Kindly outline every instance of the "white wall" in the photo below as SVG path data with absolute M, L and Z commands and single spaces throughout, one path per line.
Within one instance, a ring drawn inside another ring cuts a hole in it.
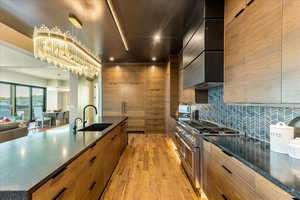
M 78 112 L 78 91 L 79 79 L 78 75 L 77 75 L 73 73 L 69 73 L 70 81 L 69 79 L 70 97 L 69 109 L 70 113 L 70 123 L 73 124 L 75 118 L 77 117 L 81 117 Z
M 83 115 L 83 107 L 89 104 L 94 104 L 94 82 L 90 80 L 87 80 L 86 77 L 81 77 L 79 78 L 78 97 L 78 115 L 81 116 Z M 88 112 L 86 115 L 91 122 L 94 118 L 94 111 L 91 109 L 90 108 Z
M 68 95 L 69 97 L 69 92 L 63 90 L 69 90 L 68 85 L 69 85 L 68 81 L 54 80 L 48 80 L 47 85 L 47 110 L 57 110 L 61 109 L 64 110 L 68 110 L 69 108 L 68 103 L 69 105 L 68 99 L 69 101 Z
M 83 117 L 83 107 L 89 104 L 94 104 L 94 81 L 89 80 L 82 76 L 81 77 L 75 74 L 71 73 L 70 74 L 70 86 L 69 84 L 70 90 L 70 119 L 71 123 L 73 122 L 76 117 Z M 94 118 L 94 111 L 90 108 L 87 112 L 87 120 L 92 121 Z

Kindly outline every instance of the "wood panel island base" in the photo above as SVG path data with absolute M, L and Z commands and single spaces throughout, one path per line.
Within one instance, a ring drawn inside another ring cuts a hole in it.
M 78 132 L 76 136 L 66 136 L 65 140 L 59 142 L 67 142 L 63 145 L 75 145 L 83 142 L 89 144 L 84 148 L 79 148 L 80 152 L 73 158 L 60 166 L 45 178 L 39 182 L 34 187 L 29 189 L 27 195 L 21 196 L 21 194 L 17 197 L 13 196 L 13 190 L 11 193 L 7 192 L 5 196 L 0 190 L 0 199 L 13 199 L 52 200 L 95 200 L 99 199 L 115 168 L 127 144 L 127 135 L 126 131 L 127 121 L 125 117 L 121 117 L 116 120 L 105 120 L 103 121 L 113 123 L 108 131 L 90 132 Z M 64 152 L 64 146 L 62 149 L 62 154 L 67 154 L 74 150 L 69 147 L 68 152 Z M 71 138 L 77 140 L 77 142 L 67 141 Z M 40 133 L 45 134 L 44 137 L 47 137 L 49 133 Z M 70 133 L 60 133 L 63 134 L 72 134 Z M 48 156 L 51 157 L 50 153 Z

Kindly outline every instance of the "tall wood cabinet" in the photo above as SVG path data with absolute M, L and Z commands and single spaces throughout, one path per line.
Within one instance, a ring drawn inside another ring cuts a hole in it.
M 225 70 L 224 93 L 224 98 L 225 102 L 243 103 L 247 102 L 256 103 L 281 103 L 281 65 L 282 61 L 281 57 L 282 49 L 282 0 L 256 0 L 247 6 L 244 2 L 246 7 L 242 13 L 232 19 L 230 23 L 225 25 Z M 225 15 L 225 20 L 226 21 L 231 19 L 226 19 L 232 15 Z M 231 10 L 240 10 L 236 9 L 231 8 Z
M 300 103 L 300 88 L 297 86 L 300 79 L 300 16 L 299 12 L 300 8 L 300 0 L 248 0 L 244 1 L 228 0 L 225 3 L 225 69 L 224 98 L 225 102 L 236 103 Z
M 118 66 L 105 66 L 103 70 L 103 101 L 104 115 L 109 116 L 128 116 L 128 131 L 144 131 L 145 122 L 144 121 L 145 114 L 144 101 L 144 88 L 145 70 L 143 66 L 128 66 L 124 67 Z
M 283 0 L 283 39 L 282 43 L 283 48 L 282 55 L 282 99 L 283 103 L 300 103 L 300 89 L 299 85 L 300 77 L 300 20 L 300 0 Z
M 103 67 L 103 101 L 104 115 L 111 116 L 128 116 L 128 125 L 127 130 L 132 132 L 139 131 L 143 131 L 147 133 L 165 133 L 165 85 L 166 69 L 165 65 L 158 65 L 154 66 L 141 64 L 125 64 L 123 65 L 107 65 Z

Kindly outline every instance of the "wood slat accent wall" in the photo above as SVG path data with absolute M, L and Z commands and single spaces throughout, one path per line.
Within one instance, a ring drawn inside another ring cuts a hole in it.
M 142 63 L 140 64 L 134 63 L 122 63 L 120 64 L 105 64 L 103 68 L 103 89 L 104 115 L 113 116 L 123 115 L 128 116 L 128 131 L 143 131 L 147 133 L 165 133 L 165 90 L 166 68 L 166 64 L 159 64 L 155 65 Z M 124 102 L 126 103 L 125 108 L 124 107 Z

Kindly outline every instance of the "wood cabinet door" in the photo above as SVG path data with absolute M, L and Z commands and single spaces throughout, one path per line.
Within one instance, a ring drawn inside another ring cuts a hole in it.
M 231 23 L 225 26 L 224 35 L 225 33 L 224 44 L 224 102 L 245 102 L 246 100 L 245 96 L 246 96 L 244 88 L 244 77 L 247 75 L 244 73 L 245 59 L 245 43 L 244 36 L 246 33 L 244 30 L 244 26 L 243 21 L 245 21 L 245 17 L 244 14 L 237 18 Z
M 128 66 L 110 66 L 104 67 L 103 74 L 103 105 L 104 115 L 111 116 L 128 116 L 128 131 L 144 131 L 145 123 L 144 117 L 145 113 L 144 103 L 145 83 L 145 67 L 140 65 L 134 66 Z
M 282 25 L 281 27 L 282 15 L 282 0 L 256 0 L 246 8 L 244 12 L 229 25 L 225 27 L 225 81 L 224 98 L 225 102 L 244 103 L 281 103 L 281 52 Z
M 295 198 L 277 186 L 272 183 L 268 180 L 265 179 L 265 178 L 258 174 L 256 174 L 256 179 L 255 177 L 256 184 L 255 182 L 256 189 L 256 193 L 264 200 L 272 200 L 276 199 L 285 200 L 290 200 L 297 199 Z
M 300 0 L 283 0 L 284 4 L 283 11 L 283 36 L 282 67 L 282 103 L 300 103 L 300 89 L 299 85 L 300 77 L 300 36 L 299 38 L 300 32 Z
M 122 116 L 123 113 L 122 112 L 123 107 L 122 106 L 122 88 L 120 83 L 108 82 L 109 83 L 104 83 L 103 92 L 104 96 L 103 101 L 103 111 L 105 116 Z
M 211 166 L 211 162 L 210 143 L 204 141 L 203 163 L 203 188 L 204 192 L 208 198 L 210 200 L 217 200 L 224 199 L 222 195 L 222 193 L 220 189 L 216 183 L 216 178 L 213 173 L 211 169 L 215 166 Z
M 130 83 L 122 84 L 123 106 L 123 115 L 128 116 L 128 131 L 144 131 L 145 127 L 145 108 L 144 104 L 145 98 L 144 92 L 145 94 L 144 82 L 138 82 L 136 83 Z
M 236 18 L 239 13 L 243 10 L 244 10 L 246 6 L 246 1 L 248 0 L 225 0 L 225 6 L 224 21 L 225 25 L 227 25 Z

